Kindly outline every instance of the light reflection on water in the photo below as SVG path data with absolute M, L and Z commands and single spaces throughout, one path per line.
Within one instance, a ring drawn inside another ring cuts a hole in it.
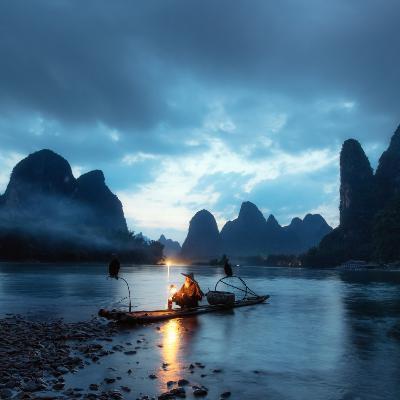
M 241 394 L 241 398 L 298 399 L 400 399 L 400 343 L 387 335 L 389 328 L 400 319 L 400 274 L 380 271 L 360 272 L 317 271 L 277 268 L 242 267 L 234 272 L 245 278 L 251 288 L 261 294 L 271 294 L 270 304 L 237 309 L 229 313 L 217 313 L 157 324 L 159 331 L 153 325 L 121 333 L 121 342 L 133 341 L 142 333 L 147 341 L 138 352 L 137 358 L 115 353 L 103 364 L 86 368 L 80 386 L 109 374 L 107 368 L 111 366 L 124 378 L 122 382 L 154 396 L 165 389 L 166 381 L 184 378 L 212 388 L 211 399 L 226 390 Z M 101 307 L 114 304 L 127 294 L 125 285 L 119 281 L 105 279 L 106 266 L 83 266 L 21 265 L 1 264 L 0 269 L 0 313 L 26 313 L 28 308 L 33 317 L 64 317 L 70 320 L 87 318 Z M 205 267 L 124 267 L 122 273 L 131 285 L 134 305 L 139 309 L 165 308 L 169 284 L 180 284 L 184 281 L 181 272 L 194 272 L 203 290 L 211 289 L 223 273 L 222 269 Z M 192 375 L 187 366 L 198 361 L 206 365 L 204 370 L 196 369 Z M 146 378 L 152 372 L 160 378 L 152 382 Z M 135 372 L 129 378 L 125 371 L 131 367 Z M 224 371 L 216 375 L 211 371 L 217 368 Z M 171 364 L 163 371 L 162 363 Z
M 160 379 L 163 387 L 165 388 L 168 381 L 175 381 L 179 380 L 180 371 L 182 367 L 181 362 L 178 356 L 180 345 L 182 327 L 180 324 L 180 320 L 169 320 L 161 327 L 162 342 L 161 353 L 162 361 L 167 366 L 160 371 Z

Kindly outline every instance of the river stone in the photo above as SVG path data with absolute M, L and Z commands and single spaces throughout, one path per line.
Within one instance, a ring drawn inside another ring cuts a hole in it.
M 65 374 L 70 372 L 69 369 L 68 369 L 65 367 L 61 366 L 57 368 L 57 371 L 61 373 L 61 374 Z
M 206 396 L 208 394 L 208 390 L 206 388 L 202 387 L 194 387 L 193 394 L 194 396 L 199 397 Z
M 31 380 L 27 382 L 23 385 L 23 390 L 30 392 L 34 392 L 34 391 L 38 390 L 38 385 L 33 381 Z
M 53 387 L 54 390 L 62 390 L 64 387 L 65 386 L 64 383 L 60 382 L 53 385 Z
M 172 389 L 171 388 L 170 393 L 177 397 L 183 398 L 186 397 L 186 393 L 184 388 L 182 387 L 177 387 L 179 388 Z
M 112 390 L 109 394 L 112 399 L 119 400 L 123 398 L 122 394 L 119 391 L 115 390 L 113 392 Z
M 2 388 L 4 389 L 0 389 L 0 398 L 3 399 L 7 399 L 12 397 L 13 396 L 13 392 L 10 389 L 6 388 Z

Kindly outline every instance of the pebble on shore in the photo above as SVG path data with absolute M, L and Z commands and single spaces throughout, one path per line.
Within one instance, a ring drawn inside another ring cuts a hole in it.
M 64 380 L 62 376 L 71 372 L 76 372 L 89 364 L 89 359 L 93 362 L 109 354 L 100 343 L 92 343 L 96 341 L 112 341 L 111 336 L 117 332 L 117 328 L 112 324 L 104 324 L 96 319 L 87 322 L 71 323 L 66 323 L 60 320 L 49 322 L 40 322 L 27 320 L 19 316 L 10 316 L 0 320 L 0 378 L 0 398 L 41 398 L 36 392 L 49 391 L 60 392 L 60 398 L 82 397 L 80 390 L 70 389 L 64 393 Z M 95 398 L 122 398 L 115 393 L 104 392 Z M 97 384 L 92 384 L 89 389 L 98 390 Z M 56 395 L 51 398 L 58 398 Z

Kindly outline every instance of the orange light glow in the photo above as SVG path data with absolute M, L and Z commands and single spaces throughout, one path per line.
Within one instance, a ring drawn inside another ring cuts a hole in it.
M 177 259 L 169 258 L 164 261 L 164 265 L 169 268 L 169 267 L 176 266 L 185 266 L 188 264 L 186 263 L 185 263 L 181 260 Z

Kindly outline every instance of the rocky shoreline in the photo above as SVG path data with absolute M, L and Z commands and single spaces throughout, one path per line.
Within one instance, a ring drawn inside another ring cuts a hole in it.
M 85 322 L 68 323 L 61 320 L 46 322 L 30 320 L 18 315 L 10 315 L 0 320 L 0 399 L 40 399 L 44 400 L 61 399 L 98 399 L 102 400 L 113 399 L 135 398 L 130 387 L 121 385 L 116 390 L 115 386 L 121 379 L 120 375 L 101 378 L 101 382 L 86 382 L 84 387 L 70 387 L 66 383 L 65 375 L 70 374 L 79 374 L 79 371 L 93 364 L 98 364 L 102 358 L 121 351 L 127 356 L 136 354 L 140 344 L 147 341 L 143 338 L 137 341 L 136 346 L 129 342 L 124 345 L 112 343 L 113 337 L 122 331 L 115 323 L 105 323 L 97 317 Z M 179 379 L 175 381 L 168 381 L 166 391 L 154 397 L 141 393 L 137 400 L 150 400 L 155 399 L 164 400 L 190 397 L 203 398 L 208 395 L 208 388 L 200 385 L 191 385 L 187 379 Z M 200 363 L 195 363 L 183 368 L 192 374 L 196 368 L 202 371 L 205 366 Z M 222 392 L 219 397 L 223 399 L 231 397 L 231 392 Z M 147 379 L 152 380 L 159 379 L 155 374 L 150 374 Z M 166 362 L 160 368 L 166 372 L 169 366 Z M 211 373 L 219 374 L 222 370 L 215 370 Z M 132 370 L 128 370 L 127 375 L 132 374 Z
M 31 321 L 18 316 L 9 316 L 0 320 L 0 398 L 26 399 L 81 398 L 83 390 L 78 388 L 65 390 L 64 375 L 68 373 L 75 373 L 110 353 L 110 351 L 104 349 L 100 341 L 112 341 L 112 337 L 117 331 L 117 327 L 112 324 L 104 324 L 95 318 L 87 322 L 66 323 L 61 320 L 46 322 Z M 86 398 L 118 398 L 107 393 L 96 396 L 91 395 Z

